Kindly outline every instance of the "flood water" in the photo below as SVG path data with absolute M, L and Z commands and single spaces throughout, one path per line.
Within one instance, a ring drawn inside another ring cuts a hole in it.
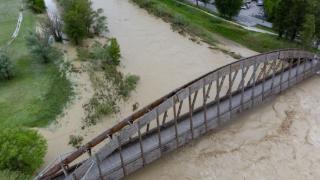
M 47 8 L 47 12 L 50 18 L 51 15 L 56 15 L 60 16 L 59 13 L 57 5 L 57 2 L 54 0 L 44 0 L 45 4 Z

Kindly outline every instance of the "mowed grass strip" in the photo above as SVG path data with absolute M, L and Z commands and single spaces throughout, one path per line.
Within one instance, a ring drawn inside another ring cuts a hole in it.
M 59 71 L 57 66 L 52 63 L 50 64 L 41 64 L 29 54 L 25 39 L 29 32 L 35 30 L 36 21 L 37 17 L 30 11 L 26 9 L 24 12 L 24 17 L 18 37 L 8 49 L 9 54 L 15 66 L 15 78 L 9 81 L 0 81 L 0 126 L 26 126 L 30 127 L 41 126 L 45 126 L 56 119 L 57 116 L 62 113 L 63 109 L 70 98 L 72 94 L 72 89 L 71 84 Z M 15 4 L 18 0 L 1 0 L 1 6 L 4 6 L 3 3 L 14 12 L 16 6 L 13 6 L 11 3 Z M 1 34 L 5 32 L 2 28 L 3 27 L 1 22 L 6 22 L 8 26 L 12 26 L 14 31 L 16 24 L 16 20 L 14 21 L 0 21 L 0 32 Z M 2 41 L 0 46 L 7 42 Z M 11 12 L 9 8 L 7 11 Z
M 136 3 L 141 7 L 146 9 L 150 13 L 162 18 L 166 21 L 172 22 L 173 26 L 177 25 L 190 34 L 198 36 L 208 43 L 213 45 L 217 42 L 214 38 L 214 34 L 216 34 L 233 41 L 238 43 L 252 50 L 259 52 L 265 52 L 277 49 L 288 48 L 296 48 L 300 47 L 297 43 L 291 42 L 286 40 L 280 39 L 279 40 L 277 36 L 249 31 L 242 28 L 233 24 L 220 20 L 194 8 L 179 4 L 173 0 L 131 0 Z

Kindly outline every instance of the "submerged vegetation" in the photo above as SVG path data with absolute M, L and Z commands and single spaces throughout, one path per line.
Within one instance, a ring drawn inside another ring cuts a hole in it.
M 118 70 L 118 66 L 120 65 L 120 60 L 121 56 L 120 52 L 120 48 L 115 38 L 110 38 L 107 43 L 103 44 L 96 42 L 88 49 L 82 48 L 78 48 L 78 55 L 81 60 L 87 60 L 91 65 L 89 68 L 90 76 L 95 88 L 95 92 L 93 96 L 88 103 L 84 105 L 85 111 L 87 112 L 87 116 L 84 120 L 85 126 L 95 125 L 103 116 L 111 115 L 117 113 L 120 109 L 118 105 L 119 102 L 129 99 L 130 94 L 136 87 L 140 77 L 133 75 L 125 75 Z
M 254 50 L 258 52 L 264 52 L 283 48 L 298 47 L 299 45 L 293 42 L 287 41 L 288 40 L 279 39 L 275 36 L 270 35 L 261 33 L 253 32 L 246 30 L 241 27 L 224 21 L 214 17 L 195 8 L 183 5 L 172 0 L 131 0 L 141 7 L 146 9 L 150 13 L 156 16 L 160 17 L 166 21 L 171 23 L 174 29 L 180 31 L 185 32 L 193 36 L 198 36 L 204 41 L 214 46 L 217 41 L 213 36 L 217 34 L 240 44 L 250 49 Z

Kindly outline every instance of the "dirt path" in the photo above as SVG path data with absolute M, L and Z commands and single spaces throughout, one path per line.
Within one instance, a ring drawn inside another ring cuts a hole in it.
M 103 8 L 108 19 L 108 24 L 110 31 L 108 36 L 117 38 L 121 48 L 122 54 L 122 60 L 121 69 L 126 73 L 139 75 L 141 79 L 136 90 L 128 101 L 120 105 L 121 112 L 113 117 L 104 118 L 97 126 L 90 127 L 85 130 L 81 130 L 82 120 L 84 113 L 82 105 L 86 103 L 90 98 L 92 94 L 91 84 L 86 73 L 76 73 L 71 78 L 77 85 L 76 87 L 77 95 L 66 110 L 65 115 L 58 119 L 58 123 L 51 126 L 40 131 L 48 141 L 49 150 L 45 159 L 46 164 L 52 161 L 61 154 L 73 149 L 67 145 L 70 134 L 83 135 L 85 139 L 84 143 L 132 113 L 132 105 L 138 102 L 141 107 L 146 105 L 176 88 L 202 75 L 223 65 L 234 61 L 233 58 L 219 51 L 209 49 L 207 44 L 203 43 L 199 45 L 171 30 L 170 25 L 157 18 L 151 16 L 144 11 L 125 0 L 93 0 L 94 7 L 98 8 Z M 247 55 L 252 55 L 256 53 L 236 45 L 237 49 L 236 53 L 242 53 Z M 69 60 L 75 59 L 74 49 L 69 49 Z M 227 43 L 225 46 L 229 47 Z

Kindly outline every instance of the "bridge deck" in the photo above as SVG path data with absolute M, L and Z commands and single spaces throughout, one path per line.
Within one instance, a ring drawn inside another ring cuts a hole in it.
M 193 123 L 193 133 L 191 132 L 190 119 L 188 115 L 181 116 L 177 124 L 177 135 L 175 129 L 175 125 L 171 123 L 162 128 L 160 134 L 161 142 L 157 131 L 154 132 L 142 137 L 141 145 L 140 147 L 139 138 L 122 147 L 121 152 L 121 157 L 118 149 L 100 163 L 100 173 L 97 164 L 92 164 L 84 179 L 97 179 L 100 175 L 105 179 L 118 179 L 130 173 L 159 158 L 162 154 L 170 151 L 192 140 L 192 133 L 194 138 L 198 137 L 207 132 L 206 131 L 203 109 L 199 109 L 194 112 L 192 119 Z M 290 74 L 288 70 L 283 72 L 283 74 L 279 74 L 263 82 L 258 83 L 255 87 L 248 88 L 243 93 L 239 92 L 233 95 L 231 99 L 228 98 L 220 102 L 220 116 L 218 113 L 218 103 L 208 105 L 207 114 L 207 131 L 218 127 L 221 123 L 225 123 L 233 115 L 252 106 L 260 103 L 264 97 L 269 98 L 271 94 L 276 94 L 285 89 L 311 75 L 312 62 L 305 62 L 291 69 Z M 123 170 L 122 162 L 125 165 Z M 240 103 L 242 98 L 244 103 Z M 142 156 L 141 149 L 143 149 L 143 154 Z M 120 160 L 122 155 L 123 162 Z M 255 98 L 251 98 L 253 94 Z
M 167 153 L 204 134 L 208 131 L 216 128 L 232 119 L 235 115 L 260 103 L 295 84 L 316 73 L 320 68 L 320 60 L 318 55 L 309 52 L 293 49 L 285 49 L 266 53 L 242 59 L 217 69 L 202 76 L 169 93 L 129 116 L 111 128 L 103 132 L 83 146 L 44 170 L 35 179 L 71 179 L 76 180 L 81 179 L 85 180 L 98 179 L 119 179 L 143 167 Z M 87 158 L 81 163 L 76 162 L 80 157 Z M 98 148 L 94 155 L 91 153 L 94 148 Z M 87 151 L 90 157 L 84 157 Z M 104 143 L 103 147 L 97 145 Z

